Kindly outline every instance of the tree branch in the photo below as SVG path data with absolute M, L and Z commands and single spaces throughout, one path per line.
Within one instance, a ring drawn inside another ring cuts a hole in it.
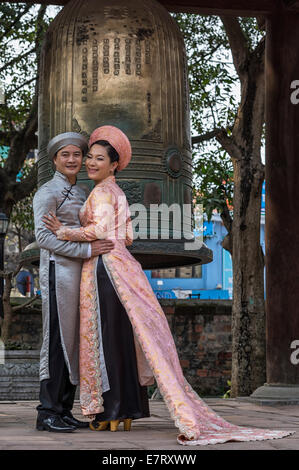
M 3 65 L 0 69 L 0 73 L 6 69 L 8 67 L 18 62 L 29 55 L 29 54 L 33 53 L 36 49 L 36 47 L 33 48 L 27 51 L 22 55 L 19 55 L 15 57 L 8 62 Z
M 221 128 L 215 128 L 215 129 L 204 134 L 197 136 L 192 136 L 192 145 L 198 144 L 211 139 L 215 137 L 224 130 Z M 232 130 L 232 128 L 228 126 L 228 130 Z
M 13 272 L 12 271 L 8 271 L 10 272 L 0 270 L 0 278 L 6 279 L 13 276 Z
M 232 235 L 228 233 L 224 238 L 222 241 L 221 246 L 231 254 L 232 257 L 233 253 L 233 250 Z
M 12 90 L 10 90 L 10 92 L 6 94 L 5 99 L 6 97 L 6 100 L 12 96 L 14 94 L 25 86 L 29 84 L 37 79 L 37 76 L 34 76 L 27 80 L 17 87 Z
M 35 134 L 37 127 L 37 102 L 38 98 L 35 94 L 32 105 L 31 111 L 26 121 L 24 128 L 19 132 L 15 133 L 11 140 L 10 147 L 9 155 L 4 164 L 4 169 L 8 176 L 14 180 L 15 182 L 15 178 L 23 164 L 30 149 L 34 148 L 36 140 L 36 136 Z
M 264 72 L 265 51 L 266 43 L 266 37 L 264 36 L 259 42 L 256 47 L 253 53 L 253 59 L 255 67 L 257 64 L 257 67 L 260 72 Z
M 37 56 L 37 76 L 34 78 L 36 80 L 35 91 L 35 95 L 32 101 L 31 109 L 27 118 L 24 128 L 13 136 L 10 146 L 10 150 L 8 158 L 6 159 L 4 167 L 9 177 L 14 178 L 23 164 L 27 155 L 29 150 L 35 146 L 36 141 L 36 137 L 35 133 L 37 128 L 38 114 L 38 81 L 40 60 L 39 59 L 41 43 L 44 30 L 43 27 L 43 19 L 45 15 L 47 7 L 46 5 L 41 5 L 37 17 L 36 22 L 37 34 L 36 32 L 35 48 Z M 15 194 L 18 200 L 22 199 Z M 27 83 L 28 83 L 34 79 L 30 79 Z M 28 195 L 26 190 L 26 195 Z
M 19 183 L 15 183 L 13 186 L 12 190 L 14 202 L 17 202 L 28 196 L 36 187 L 37 183 L 37 168 L 38 170 L 37 164 L 35 164 L 30 171 L 27 177 Z
M 225 204 L 221 213 L 220 216 L 226 229 L 228 233 L 227 234 L 222 241 L 221 246 L 225 249 L 231 254 L 232 257 L 233 253 L 233 235 L 232 228 L 233 220 L 231 216 L 227 205 Z
M 39 9 L 36 22 L 37 28 L 36 38 L 35 42 L 35 46 L 37 55 L 38 63 L 38 72 L 39 70 L 39 62 L 40 52 L 42 45 L 42 39 L 41 41 L 44 31 L 44 29 L 42 23 L 47 9 L 47 5 L 41 5 Z
M 245 36 L 238 20 L 236 17 L 224 16 L 220 16 L 221 20 L 224 26 L 228 38 L 232 53 L 234 65 L 240 79 L 242 82 L 245 72 L 247 63 L 249 59 L 249 52 Z
M 220 215 L 224 225 L 228 233 L 231 233 L 232 225 L 232 223 L 233 221 L 228 209 L 227 205 L 225 205 Z
M 235 144 L 233 138 L 228 136 L 225 128 L 222 128 L 219 133 L 215 136 L 217 140 L 221 145 L 225 151 L 229 154 L 232 160 L 237 159 L 241 159 L 241 156 L 238 148 Z
M 12 306 L 12 310 L 14 313 L 18 311 L 23 309 L 23 308 L 27 307 L 33 303 L 38 299 L 41 297 L 39 296 L 41 295 L 37 294 L 29 300 L 23 304 L 13 307 Z
M 11 279 L 17 275 L 22 268 L 22 264 L 20 263 L 19 263 L 16 268 L 15 271 L 4 271 L 0 270 L 0 278 L 3 277 L 1 278 L 7 279 Z
M 260 30 L 265 31 L 266 27 L 266 20 L 265 16 L 258 16 L 257 18 L 256 16 L 257 23 Z
M 12 23 L 8 25 L 4 31 L 0 36 L 0 41 L 2 41 L 4 37 L 6 37 L 10 31 L 14 30 L 13 29 L 17 24 L 21 18 L 23 16 L 28 12 L 33 5 L 31 4 L 24 6 L 24 10 L 19 13 L 19 14 Z

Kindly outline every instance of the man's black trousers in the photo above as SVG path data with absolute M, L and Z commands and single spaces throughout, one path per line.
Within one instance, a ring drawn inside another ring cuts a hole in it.
M 49 336 L 49 368 L 50 378 L 40 381 L 40 404 L 37 408 L 39 416 L 60 415 L 69 415 L 73 405 L 76 390 L 76 386 L 71 383 L 69 377 L 69 372 L 64 357 L 61 341 L 55 286 L 55 262 L 50 260 L 49 275 L 49 299 L 50 303 Z

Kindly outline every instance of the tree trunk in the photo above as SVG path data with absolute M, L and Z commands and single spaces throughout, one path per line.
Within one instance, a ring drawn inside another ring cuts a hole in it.
M 266 380 L 266 361 L 264 283 L 264 261 L 260 243 L 260 215 L 262 186 L 264 177 L 262 172 L 257 172 L 253 177 L 250 165 L 250 161 L 242 160 L 234 163 L 235 186 L 234 197 L 234 214 L 232 228 L 233 250 L 233 287 L 234 285 L 232 312 L 232 374 L 231 397 L 248 396 L 258 387 L 264 384 Z
M 5 345 L 10 337 L 10 333 L 13 316 L 13 309 L 10 302 L 10 295 L 12 287 L 12 279 L 13 273 L 8 273 L 5 277 L 5 284 L 3 296 L 3 303 L 4 317 L 2 322 L 1 331 L 1 335 L 2 341 L 3 341 Z
M 235 67 L 241 81 L 241 101 L 231 136 L 224 130 L 218 134 L 217 139 L 232 158 L 234 169 L 233 217 L 228 246 L 232 254 L 233 272 L 232 338 L 232 364 L 231 393 L 232 397 L 249 395 L 266 381 L 266 343 L 264 285 L 264 259 L 260 242 L 260 230 L 261 196 L 264 177 L 264 166 L 261 161 L 261 140 L 264 121 L 265 91 L 264 66 L 265 38 L 260 41 L 253 52 L 249 50 L 246 39 L 237 18 L 223 17 L 222 20 L 229 39 Z
M 23 253 L 22 252 L 22 238 L 20 229 L 17 229 L 18 245 L 19 254 Z

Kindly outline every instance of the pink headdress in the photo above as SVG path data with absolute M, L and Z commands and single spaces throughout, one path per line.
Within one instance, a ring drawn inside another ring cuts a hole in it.
M 96 142 L 100 140 L 105 140 L 109 142 L 112 147 L 116 150 L 119 155 L 119 160 L 118 164 L 117 171 L 123 170 L 129 163 L 131 159 L 132 153 L 131 145 L 127 137 L 121 130 L 114 126 L 106 125 L 107 126 L 102 126 L 95 129 L 90 136 L 89 141 L 89 148 Z

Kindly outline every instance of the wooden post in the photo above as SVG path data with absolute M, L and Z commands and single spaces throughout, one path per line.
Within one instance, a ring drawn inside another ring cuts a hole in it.
M 267 383 L 252 394 L 252 398 L 275 400 L 288 403 L 293 402 L 299 403 L 299 234 L 299 33 L 299 13 L 282 10 L 267 19 L 266 66 L 266 227 L 265 231 L 266 253 L 266 301 L 267 335 Z

